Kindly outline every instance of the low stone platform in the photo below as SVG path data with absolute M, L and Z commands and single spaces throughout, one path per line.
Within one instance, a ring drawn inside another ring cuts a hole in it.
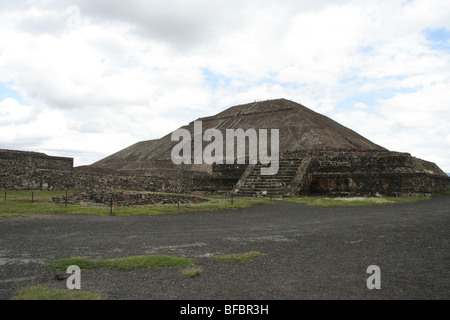
M 111 205 L 111 203 L 115 206 L 149 205 L 164 204 L 169 204 L 198 203 L 208 201 L 199 197 L 184 195 L 175 195 L 160 193 L 149 193 L 127 192 L 97 191 L 88 191 L 90 192 L 85 192 L 70 194 L 66 197 L 65 195 L 53 198 L 53 203 L 65 204 L 65 203 L 73 205 Z

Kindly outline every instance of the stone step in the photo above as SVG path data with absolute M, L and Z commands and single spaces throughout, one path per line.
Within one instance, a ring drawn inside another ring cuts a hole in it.
M 301 164 L 296 164 L 294 165 L 280 165 L 278 166 L 279 170 L 296 170 L 300 165 Z M 255 168 L 256 169 L 267 168 L 272 167 L 268 165 L 266 166 L 260 165 L 256 165 Z
M 275 177 L 267 178 L 251 177 L 247 178 L 247 182 L 245 183 L 252 183 L 261 181 L 265 182 L 274 181 L 291 181 L 293 177 L 294 176 L 288 176 L 284 177 Z
M 250 183 L 244 185 L 243 187 L 248 186 L 259 186 L 264 187 L 277 186 L 284 185 L 288 186 L 289 185 L 291 181 L 290 180 L 286 180 L 286 181 L 266 182 Z
M 258 172 L 256 173 L 254 172 L 250 174 L 249 177 L 253 177 L 257 178 L 262 177 L 289 177 L 294 176 L 296 172 L 292 172 L 280 173 L 273 175 L 262 175 Z
M 289 163 L 279 162 L 278 165 L 280 167 L 291 167 L 296 166 L 301 164 L 301 162 L 295 163 Z M 273 161 L 272 163 L 266 164 L 258 163 L 254 166 L 259 167 L 268 167 L 272 165 L 274 165 Z
M 278 189 L 282 188 L 284 189 L 288 187 L 290 185 L 286 183 L 282 183 L 284 184 L 274 185 L 250 185 L 241 187 L 240 190 L 247 190 L 264 189 Z
M 295 173 L 291 173 L 293 174 L 274 175 L 261 176 L 259 175 L 249 175 L 247 179 L 259 180 L 264 179 L 290 179 L 294 177 Z
M 282 188 L 278 187 L 280 188 L 254 188 L 240 189 L 238 192 L 238 194 L 246 192 L 260 192 L 265 191 L 273 193 L 274 192 L 284 192 L 286 188 Z
M 279 178 L 291 178 L 296 174 L 294 173 L 290 174 L 286 174 L 268 175 L 260 175 L 250 174 L 248 178 L 258 179 Z
M 275 192 L 271 193 L 267 192 L 268 193 L 262 192 L 249 192 L 245 193 L 238 193 L 237 196 L 250 197 L 259 197 L 263 196 L 266 197 L 275 196 L 275 197 L 279 196 L 283 196 L 286 194 L 283 192 Z
M 258 184 L 265 185 L 270 185 L 284 183 L 290 183 L 291 181 L 291 179 L 278 179 L 274 180 L 265 180 L 249 181 L 243 185 L 254 185 Z
M 270 195 L 277 196 L 283 196 L 287 191 L 287 189 L 298 170 L 303 160 L 295 159 L 282 159 L 279 163 L 279 168 L 277 174 L 264 176 L 260 174 L 261 168 L 267 168 L 271 165 L 263 165 L 259 163 L 254 167 L 252 172 L 250 173 L 245 182 L 238 190 L 236 195 L 249 196 L 263 196 L 261 195 L 270 196 Z
M 297 171 L 297 167 L 295 168 L 289 168 L 291 169 L 283 168 L 279 168 L 276 174 L 285 173 L 283 172 L 295 173 Z M 255 168 L 252 172 L 252 174 L 261 175 L 261 169 L 266 169 L 264 168 Z
M 279 165 L 278 168 L 280 170 L 296 170 L 300 165 L 301 164 L 297 164 L 293 165 L 289 165 L 282 166 L 284 165 Z M 269 168 L 272 166 L 266 166 L 257 165 L 256 164 L 255 169 L 267 168 Z
M 272 194 L 279 193 L 283 193 L 283 195 L 285 191 L 286 190 L 282 189 L 277 188 L 279 189 L 261 189 L 243 190 L 238 190 L 240 191 L 236 193 L 239 195 L 240 194 L 252 194 L 266 192 Z
M 285 191 L 285 189 L 278 188 L 272 189 L 266 189 L 262 188 L 260 189 L 250 189 L 238 190 L 240 191 L 236 193 L 238 194 L 249 193 L 253 193 L 270 192 L 271 194 L 276 193 L 284 193 Z
M 280 176 L 293 176 L 298 171 L 296 170 L 289 170 L 279 171 L 274 175 L 262 175 L 259 170 L 254 170 L 250 175 L 250 176 L 257 177 Z
M 304 160 L 300 159 L 279 159 L 279 163 L 300 163 Z

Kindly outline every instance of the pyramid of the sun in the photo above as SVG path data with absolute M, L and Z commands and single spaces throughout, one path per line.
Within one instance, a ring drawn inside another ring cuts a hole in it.
M 208 129 L 218 129 L 225 135 L 227 129 L 240 129 L 244 130 L 275 129 L 279 130 L 279 170 L 275 176 L 260 176 L 261 164 L 190 164 L 175 165 L 171 158 L 173 149 L 180 142 L 172 140 L 172 132 L 160 139 L 139 142 L 89 166 L 78 169 L 78 177 L 84 181 L 80 186 L 86 187 L 86 175 L 92 177 L 93 188 L 104 186 L 98 181 L 103 181 L 113 187 L 125 189 L 184 191 L 234 192 L 243 195 L 355 194 L 427 194 L 449 187 L 449 180 L 446 174 L 433 163 L 415 158 L 408 154 L 389 151 L 336 122 L 297 103 L 283 99 L 249 103 L 232 107 L 216 115 L 195 120 L 202 123 L 202 130 L 200 134 L 194 130 L 194 121 L 179 129 L 187 129 L 192 136 L 192 150 L 196 139 L 202 139 L 204 132 Z

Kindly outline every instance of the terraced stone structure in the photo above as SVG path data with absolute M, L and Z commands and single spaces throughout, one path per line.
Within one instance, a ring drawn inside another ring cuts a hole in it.
M 193 151 L 195 142 L 202 139 L 206 129 L 219 129 L 225 138 L 227 129 L 257 130 L 262 129 L 279 129 L 280 143 L 279 172 L 273 176 L 260 175 L 262 164 L 238 164 L 237 158 L 234 164 L 189 164 L 175 165 L 171 159 L 172 150 L 180 142 L 171 140 L 172 132 L 160 139 L 139 142 L 91 165 L 73 168 L 73 158 L 51 157 L 41 153 L 5 150 L 0 150 L 0 189 L 49 189 L 58 190 L 77 189 L 89 191 L 96 190 L 153 191 L 184 193 L 232 193 L 243 196 L 360 195 L 395 195 L 399 196 L 428 195 L 443 189 L 450 189 L 450 179 L 436 164 L 416 158 L 406 153 L 392 152 L 372 142 L 344 126 L 297 103 L 283 99 L 249 103 L 232 107 L 214 116 L 198 119 L 202 124 L 202 132 L 195 135 L 194 121 L 182 127 L 190 132 L 192 139 L 187 142 Z M 272 153 L 268 144 L 268 154 Z M 206 141 L 202 147 L 209 146 Z
M 437 165 L 414 157 L 406 153 L 392 152 L 372 142 L 344 126 L 297 103 L 283 99 L 250 103 L 232 107 L 214 116 L 197 119 L 204 125 L 202 134 L 195 136 L 194 121 L 183 127 L 191 133 L 192 138 L 190 147 L 194 150 L 194 141 L 203 138 L 203 132 L 208 129 L 218 129 L 225 135 L 225 129 L 279 129 L 280 137 L 280 152 L 279 172 L 274 176 L 260 176 L 261 164 L 254 165 L 244 164 L 211 164 L 174 165 L 171 159 L 172 150 L 178 142 L 171 141 L 171 133 L 159 139 L 139 142 L 88 167 L 75 168 L 75 185 L 80 188 L 116 188 L 128 190 L 139 190 L 185 192 L 225 192 L 245 196 L 353 195 L 391 195 L 404 196 L 430 194 L 437 191 L 450 188 L 450 179 Z

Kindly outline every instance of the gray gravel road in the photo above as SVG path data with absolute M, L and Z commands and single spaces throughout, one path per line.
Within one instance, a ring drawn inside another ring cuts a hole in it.
M 158 300 L 258 300 L 352 299 L 450 299 L 450 196 L 446 195 L 418 203 L 369 207 L 335 208 L 308 207 L 302 204 L 278 202 L 274 205 L 258 205 L 251 208 L 218 212 L 191 213 L 178 215 L 118 217 L 105 217 L 81 215 L 30 215 L 22 218 L 0 219 L 0 299 L 9 300 L 20 288 L 33 284 L 40 284 L 65 288 L 65 281 L 54 280 L 54 272 L 41 267 L 48 260 L 72 257 L 100 258 L 104 259 L 146 254 L 162 254 L 195 258 L 197 266 L 203 271 L 199 277 L 185 278 L 179 269 L 167 269 L 120 271 L 99 270 L 82 272 L 81 277 L 82 290 L 96 291 L 108 300 L 131 299 Z M 212 255 L 258 251 L 267 255 L 250 263 L 230 263 L 213 261 L 208 257 Z M 381 271 L 381 290 L 369 290 L 366 285 L 369 265 L 378 265 Z

